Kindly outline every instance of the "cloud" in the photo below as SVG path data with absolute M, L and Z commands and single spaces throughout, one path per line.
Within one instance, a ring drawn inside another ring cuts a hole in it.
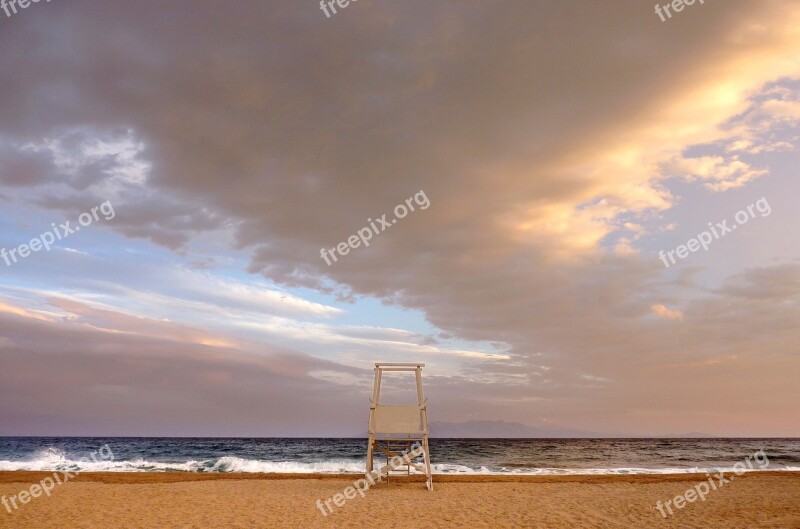
M 671 310 L 666 307 L 662 304 L 655 304 L 651 306 L 652 312 L 662 317 L 670 319 L 683 320 L 683 312 L 676 310 Z
M 4 337 L 0 357 L 5 367 L 0 374 L 0 430 L 1 434 L 54 435 L 206 435 L 211 432 L 245 435 L 313 435 L 321 426 L 340 435 L 358 434 L 366 410 L 355 403 L 366 399 L 368 391 L 329 383 L 309 375 L 316 370 L 352 377 L 358 370 L 273 347 L 257 357 L 228 344 L 199 345 L 203 340 L 189 339 L 188 329 L 165 322 L 145 321 L 118 314 L 100 312 L 61 302 L 62 307 L 77 311 L 81 319 L 53 321 L 31 316 L 23 311 L 0 311 L 0 332 Z M 109 332 L 103 323 L 110 323 L 125 332 Z M 340 423 L 327 419 L 333 408 Z M 84 320 L 101 325 L 82 325 Z
M 707 189 L 718 192 L 740 187 L 757 178 L 768 174 L 768 170 L 755 168 L 735 156 L 728 160 L 721 156 L 702 156 L 704 157 L 682 158 L 675 161 L 670 170 L 675 173 L 684 175 L 684 179 L 691 180 L 696 179 L 702 181 Z
M 51 153 L 27 146 L 16 147 L 0 141 L 0 183 L 13 188 L 23 186 L 36 186 L 48 181 L 55 168 Z
M 48 160 L 30 160 L 6 177 L 4 191 L 57 211 L 85 210 L 84 203 L 113 193 L 118 215 L 110 229 L 189 255 L 196 238 L 208 237 L 216 247 L 247 253 L 250 271 L 289 288 L 304 287 L 351 297 L 366 296 L 423 312 L 430 324 L 462 340 L 508 344 L 508 354 L 493 355 L 463 347 L 444 347 L 382 329 L 374 332 L 299 317 L 336 317 L 336 308 L 292 298 L 283 314 L 275 294 L 181 273 L 203 296 L 187 300 L 159 284 L 165 305 L 197 301 L 188 314 L 218 314 L 235 305 L 244 312 L 270 311 L 270 317 L 233 316 L 240 341 L 256 335 L 347 348 L 338 354 L 352 366 L 363 365 L 379 350 L 434 359 L 458 357 L 458 377 L 433 383 L 443 414 L 506 414 L 505 418 L 558 417 L 590 431 L 650 427 L 742 432 L 751 424 L 765 432 L 785 432 L 796 413 L 780 397 L 792 387 L 786 372 L 796 367 L 784 307 L 736 297 L 737 289 L 773 285 L 753 272 L 715 293 L 683 275 L 674 281 L 647 259 L 644 245 L 681 198 L 671 180 L 713 191 L 740 190 L 765 180 L 766 169 L 746 156 L 793 145 L 792 133 L 773 126 L 790 126 L 796 118 L 792 99 L 774 83 L 800 78 L 799 7 L 791 1 L 765 0 L 757 3 L 733 1 L 683 15 L 680 27 L 661 23 L 648 7 L 558 2 L 413 2 L 362 6 L 336 22 L 321 17 L 318 9 L 271 2 L 240 6 L 223 14 L 215 3 L 180 1 L 158 6 L 158 16 L 136 4 L 75 1 L 15 22 L 15 31 L 0 34 L 0 44 L 15 68 L 0 74 L 6 89 L 0 113 L 0 135 L 13 145 L 52 146 L 51 155 L 75 144 L 77 172 L 65 176 L 30 167 Z M 431 198 L 431 207 L 391 228 L 369 247 L 328 268 L 318 250 L 330 246 L 421 189 Z M 705 410 L 735 414 L 740 423 L 730 424 L 693 412 L 715 382 L 723 394 Z M 753 402 L 732 382 L 747 374 L 747 362 L 765 369 L 749 386 Z M 686 319 L 677 327 L 667 306 L 681 306 Z M 662 366 L 694 363 L 695 370 L 658 372 Z M 147 327 L 154 322 L 120 319 L 111 324 Z M 111 316 L 83 313 L 98 327 Z M 329 382 L 350 377 L 319 368 Z M 737 362 L 703 364 L 734 353 Z M 216 364 L 207 382 L 225 380 Z M 763 325 L 779 334 L 779 344 L 764 335 Z

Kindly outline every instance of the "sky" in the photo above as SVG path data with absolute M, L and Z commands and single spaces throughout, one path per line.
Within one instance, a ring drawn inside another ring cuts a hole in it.
M 678 435 L 695 431 L 716 436 L 800 436 L 800 211 L 797 207 L 800 131 L 800 4 L 792 0 L 708 0 L 662 19 L 646 1 L 420 1 L 358 0 L 328 16 L 315 1 L 55 0 L 0 15 L 0 218 L 0 393 L 0 435 L 253 436 L 356 436 L 365 434 L 375 361 L 423 362 L 430 421 L 453 422 L 496 420 L 610 436 Z M 398 379 L 387 386 L 401 396 L 409 387 Z

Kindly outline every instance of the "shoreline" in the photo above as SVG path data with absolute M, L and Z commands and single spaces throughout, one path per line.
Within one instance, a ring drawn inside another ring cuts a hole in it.
M 280 480 L 305 480 L 354 481 L 364 475 L 357 473 L 213 473 L 191 472 L 90 472 L 86 471 L 74 476 L 70 481 L 115 484 L 175 483 L 204 481 L 247 480 L 273 481 Z M 468 475 L 434 474 L 434 483 L 571 483 L 582 484 L 637 483 L 641 484 L 692 481 L 705 481 L 709 476 L 705 473 L 688 473 L 684 474 L 611 474 L 533 475 L 473 474 Z M 21 471 L 0 471 L 0 484 L 15 483 L 36 482 L 59 471 Z M 722 471 L 727 476 L 733 476 L 740 479 L 764 476 L 781 477 L 800 480 L 800 471 L 786 470 L 761 470 L 746 472 L 738 477 L 732 472 Z M 390 477 L 391 482 L 403 483 L 424 482 L 424 475 L 401 476 Z

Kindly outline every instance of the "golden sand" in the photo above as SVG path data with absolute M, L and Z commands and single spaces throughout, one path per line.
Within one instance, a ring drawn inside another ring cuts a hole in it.
M 85 473 L 54 489 L 50 497 L 37 497 L 11 514 L 0 506 L 0 527 L 12 529 L 89 528 L 141 529 L 194 528 L 356 528 L 379 527 L 404 528 L 500 527 L 533 528 L 681 528 L 763 528 L 800 529 L 800 473 L 747 473 L 708 495 L 704 502 L 694 501 L 665 520 L 655 508 L 656 501 L 671 499 L 708 478 L 704 475 L 656 476 L 564 476 L 557 477 L 503 476 L 434 476 L 435 490 L 429 493 L 421 482 L 397 478 L 369 489 L 364 496 L 349 500 L 333 514 L 324 517 L 314 502 L 341 492 L 359 476 L 246 474 L 138 473 Z M 15 495 L 53 473 L 41 472 L 0 472 L 0 496 Z

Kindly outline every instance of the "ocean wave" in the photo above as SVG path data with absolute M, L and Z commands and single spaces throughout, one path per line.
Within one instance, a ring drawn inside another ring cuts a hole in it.
M 332 459 L 310 462 L 292 461 L 267 461 L 228 456 L 200 460 L 192 459 L 181 461 L 154 461 L 141 458 L 120 461 L 82 458 L 72 460 L 62 449 L 46 448 L 38 451 L 28 460 L 14 461 L 0 460 L 0 471 L 62 471 L 99 472 L 197 472 L 220 473 L 271 473 L 308 474 L 312 473 L 351 474 L 364 473 L 366 460 Z M 507 466 L 472 466 L 450 463 L 436 463 L 432 465 L 432 473 L 447 475 L 521 475 L 544 476 L 571 475 L 626 475 L 673 474 L 734 473 L 734 467 L 649 468 L 626 467 L 614 468 L 538 468 L 519 465 Z M 762 470 L 771 471 L 800 471 L 800 466 L 772 465 L 764 469 L 756 468 L 745 470 L 749 472 Z
M 120 461 L 111 460 L 69 459 L 62 450 L 48 449 L 35 454 L 32 459 L 19 461 L 0 460 L 0 471 L 64 471 L 95 472 L 198 472 L 221 473 L 290 473 L 294 474 L 317 473 L 363 473 L 365 468 L 365 461 L 339 460 L 329 460 L 316 462 L 276 461 L 253 460 L 230 456 L 200 460 L 172 461 L 153 461 L 140 458 Z
M 29 460 L 16 461 L 0 460 L 0 471 L 61 471 L 98 472 L 191 472 L 224 473 L 276 473 L 299 474 L 321 473 L 336 474 L 359 474 L 365 472 L 365 460 L 326 460 L 313 462 L 253 460 L 230 456 L 200 460 L 189 459 L 184 461 L 154 461 L 140 458 L 124 461 L 80 459 L 71 459 L 61 450 L 49 448 L 38 452 Z M 733 473 L 734 468 L 637 468 L 633 467 L 617 468 L 550 468 L 469 466 L 449 463 L 436 463 L 431 466 L 434 474 L 447 475 L 526 475 L 537 476 L 678 474 Z M 798 466 L 777 466 L 772 465 L 764 471 L 800 471 Z M 762 470 L 757 466 L 749 472 Z
M 365 469 L 365 461 L 339 460 L 331 460 L 307 463 L 294 461 L 281 461 L 275 462 L 243 459 L 236 457 L 227 456 L 217 459 L 211 466 L 204 468 L 205 472 L 231 472 L 256 473 L 363 473 Z

